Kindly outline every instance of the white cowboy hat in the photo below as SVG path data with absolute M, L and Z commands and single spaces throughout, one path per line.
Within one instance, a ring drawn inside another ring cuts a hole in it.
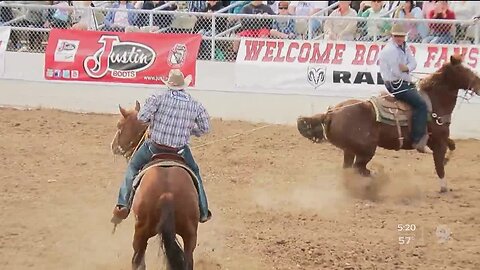
M 397 23 L 396 25 L 395 23 L 391 29 L 390 34 L 393 36 L 406 36 L 407 34 L 407 32 L 403 24 Z
M 189 74 L 186 78 L 184 75 L 179 69 L 171 69 L 169 73 L 167 81 L 162 78 L 160 78 L 161 80 L 169 89 L 174 90 L 181 90 L 187 88 L 190 84 L 192 80 L 192 76 L 190 75 Z

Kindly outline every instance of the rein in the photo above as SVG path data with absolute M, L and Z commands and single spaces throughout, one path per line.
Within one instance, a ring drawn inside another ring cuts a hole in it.
M 273 124 L 268 124 L 259 127 L 248 130 L 247 131 L 228 136 L 220 139 L 215 140 L 202 144 L 190 147 L 192 148 L 190 149 L 195 149 L 203 147 L 214 144 L 218 142 L 225 141 L 244 135 L 246 135 L 265 128 L 270 127 L 275 125 Z M 122 156 L 126 158 L 127 162 L 130 160 L 131 156 L 133 156 L 138 149 L 148 136 L 148 132 L 149 130 L 147 127 L 147 129 L 142 136 L 140 140 L 136 146 L 133 150 L 130 149 L 125 151 L 121 148 Z
M 133 150 L 132 150 L 131 146 L 134 145 L 134 140 L 131 140 L 129 144 L 130 149 L 125 150 L 121 147 L 119 145 L 119 148 L 121 151 L 122 156 L 125 157 L 127 162 L 128 162 L 145 140 L 147 138 L 149 129 L 147 128 L 143 134 L 142 133 L 141 137 Z M 138 138 L 140 136 L 140 132 L 139 134 L 134 138 Z

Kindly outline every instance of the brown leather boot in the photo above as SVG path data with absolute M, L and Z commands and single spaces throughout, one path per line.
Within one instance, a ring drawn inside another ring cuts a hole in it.
M 434 152 L 427 146 L 428 138 L 428 134 L 425 134 L 420 140 L 419 142 L 415 143 L 412 144 L 413 148 L 417 150 L 417 151 L 421 153 L 425 153 L 430 154 Z

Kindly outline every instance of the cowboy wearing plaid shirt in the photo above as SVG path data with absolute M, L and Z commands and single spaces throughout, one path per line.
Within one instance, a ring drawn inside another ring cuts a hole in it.
M 188 165 L 195 174 L 198 180 L 200 215 L 200 223 L 208 221 L 211 217 L 211 213 L 208 209 L 208 204 L 198 166 L 195 161 L 188 145 L 191 134 L 198 137 L 209 132 L 210 127 L 209 122 L 209 116 L 206 110 L 201 103 L 191 97 L 184 89 L 190 84 L 191 76 L 184 77 L 183 73 L 179 69 L 174 69 L 169 72 L 169 77 L 167 81 L 162 80 L 169 89 L 166 93 L 152 95 L 147 99 L 145 104 L 138 113 L 138 119 L 146 123 L 150 123 L 150 137 L 142 144 L 131 158 L 126 172 L 124 181 L 120 189 L 117 204 L 113 212 L 114 218 L 121 219 L 126 219 L 130 210 L 129 200 L 133 187 L 133 180 L 140 171 L 151 159 L 154 154 L 169 152 L 179 152 L 183 150 L 182 155 Z

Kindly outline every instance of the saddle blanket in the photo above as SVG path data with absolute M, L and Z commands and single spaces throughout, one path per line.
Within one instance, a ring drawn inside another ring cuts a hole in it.
M 371 97 L 369 100 L 373 106 L 375 111 L 376 121 L 390 125 L 397 125 L 398 120 L 398 125 L 403 126 L 408 126 L 410 121 L 411 113 L 409 106 L 402 103 L 392 102 L 384 99 L 380 97 Z

